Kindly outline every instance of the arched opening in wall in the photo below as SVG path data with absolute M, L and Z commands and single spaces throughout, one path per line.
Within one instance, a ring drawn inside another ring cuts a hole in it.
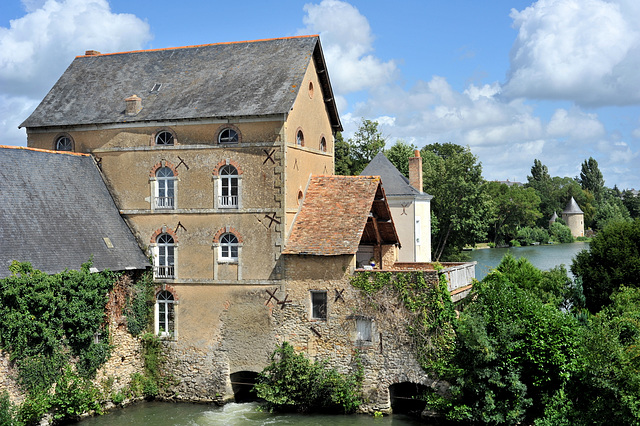
M 392 384 L 389 388 L 391 407 L 394 414 L 402 413 L 405 414 L 415 414 L 420 415 L 427 403 L 420 398 L 427 393 L 428 387 L 423 385 L 409 382 L 403 382 L 401 383 Z
M 258 378 L 258 373 L 251 371 L 239 371 L 230 375 L 230 379 L 234 395 L 234 399 L 236 403 L 252 402 L 258 400 L 256 393 L 253 388 Z

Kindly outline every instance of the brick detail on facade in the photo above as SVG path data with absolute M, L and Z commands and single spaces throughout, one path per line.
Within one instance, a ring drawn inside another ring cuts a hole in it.
M 239 164 L 235 161 L 227 158 L 228 159 L 221 160 L 215 167 L 212 173 L 214 176 L 218 176 L 220 168 L 221 168 L 226 165 L 231 165 L 237 169 L 238 175 L 242 175 L 244 173 L 243 172 Z
M 174 244 L 178 243 L 178 241 L 177 234 L 170 228 L 166 226 L 164 226 L 155 231 L 151 237 L 150 242 L 151 244 L 155 244 L 158 236 L 164 233 L 171 235 L 174 240 Z
M 238 240 L 238 243 L 243 243 L 243 239 L 241 235 L 238 230 L 232 227 L 227 226 L 220 229 L 215 235 L 213 239 L 213 243 L 215 244 L 219 243 L 219 240 L 222 235 L 226 233 L 230 233 L 236 236 Z
M 150 170 L 149 177 L 151 178 L 155 178 L 155 175 L 158 169 L 163 168 L 161 167 L 166 167 L 170 168 L 173 172 L 175 177 L 179 176 L 178 175 L 178 172 L 175 166 L 171 163 L 165 160 L 163 160 L 152 166 L 154 167 Z

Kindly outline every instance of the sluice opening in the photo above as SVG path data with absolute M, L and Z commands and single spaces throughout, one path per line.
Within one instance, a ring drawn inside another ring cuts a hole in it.
M 235 403 L 241 403 L 257 401 L 258 399 L 256 393 L 253 388 L 257 380 L 258 374 L 257 372 L 249 371 L 239 371 L 230 375 L 230 379 L 234 396 Z
M 392 384 L 389 388 L 391 407 L 394 414 L 400 413 L 405 414 L 419 415 L 424 409 L 426 405 L 425 401 L 421 400 L 421 397 L 426 394 L 428 387 L 423 385 L 409 382 L 403 382 L 401 383 Z

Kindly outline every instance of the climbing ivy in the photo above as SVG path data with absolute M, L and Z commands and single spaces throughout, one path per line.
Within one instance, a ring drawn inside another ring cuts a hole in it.
M 381 299 L 382 290 L 388 290 L 403 303 L 408 315 L 407 330 L 415 344 L 417 359 L 425 370 L 439 373 L 446 367 L 455 347 L 455 335 L 453 325 L 455 318 L 455 312 L 448 289 L 445 275 L 439 273 L 439 280 L 437 285 L 426 283 L 423 272 L 396 273 L 363 271 L 355 274 L 351 280 L 351 284 L 362 291 L 369 301 L 371 307 L 380 311 L 384 311 Z M 436 263 L 436 270 L 440 271 L 443 267 Z
M 131 287 L 127 295 L 127 303 L 124 312 L 127 318 L 127 329 L 132 335 L 137 336 L 143 333 L 151 323 L 153 312 L 153 306 L 154 286 L 153 277 L 151 272 L 147 271 Z

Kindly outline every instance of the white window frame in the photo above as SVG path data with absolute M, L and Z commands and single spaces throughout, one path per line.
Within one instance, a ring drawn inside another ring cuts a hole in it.
M 158 168 L 152 181 L 153 191 L 153 199 L 152 204 L 153 210 L 174 210 L 177 205 L 177 179 L 174 172 L 171 168 L 165 166 L 165 167 Z M 173 194 L 171 196 L 167 194 Z
M 155 137 L 155 144 L 158 146 L 173 146 L 175 143 L 175 137 L 172 132 L 164 130 L 158 132 Z
M 176 338 L 176 301 L 172 293 L 166 290 L 161 290 L 156 296 L 154 318 L 154 331 L 155 335 L 164 338 Z
M 70 137 L 66 135 L 62 135 L 56 139 L 56 151 L 68 151 L 72 152 L 73 150 L 73 141 Z
M 326 321 L 328 316 L 328 296 L 326 290 L 311 290 L 310 293 L 311 306 L 310 313 L 311 320 Z M 322 303 L 324 306 L 324 313 L 322 313 Z M 324 298 L 324 301 L 320 300 Z
M 221 235 L 219 239 L 218 256 L 218 261 L 222 263 L 238 263 L 240 251 L 240 245 L 239 240 L 235 234 L 228 232 Z
M 221 130 L 218 135 L 218 144 L 237 144 L 239 141 L 239 133 L 233 128 L 228 127 Z
M 236 167 L 230 164 L 226 164 L 220 168 L 218 175 L 219 179 L 219 193 L 217 201 L 218 208 L 224 208 L 235 209 L 239 208 L 240 196 L 240 176 Z
M 166 233 L 162 233 L 156 238 L 156 242 L 152 245 L 154 268 L 154 279 L 166 279 L 168 280 L 175 279 L 177 275 L 176 264 L 177 256 L 177 246 L 173 237 Z

